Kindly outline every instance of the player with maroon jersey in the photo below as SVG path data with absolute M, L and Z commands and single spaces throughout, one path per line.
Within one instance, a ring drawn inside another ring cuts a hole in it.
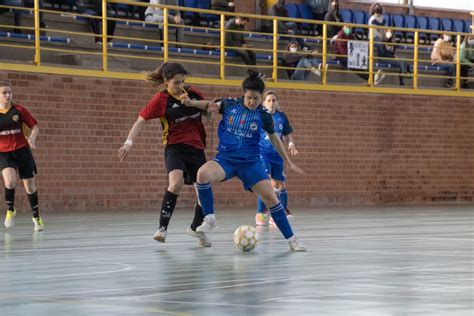
M 42 231 L 44 227 L 43 221 L 39 214 L 38 196 L 35 181 L 35 176 L 37 172 L 35 161 L 30 148 L 36 148 L 36 138 L 39 132 L 36 119 L 31 114 L 28 110 L 12 101 L 12 87 L 10 83 L 5 81 L 0 81 L 0 167 L 4 181 L 5 189 L 5 198 L 7 205 L 7 210 L 4 223 L 5 227 L 10 228 L 14 226 L 14 219 L 16 212 L 14 205 L 15 196 L 16 176 L 17 170 L 20 177 L 23 181 L 26 192 L 27 192 L 33 215 L 34 231 Z
M 206 136 L 202 120 L 203 111 L 196 108 L 187 107 L 180 101 L 184 99 L 204 100 L 204 97 L 200 91 L 193 87 L 184 87 L 185 77 L 189 74 L 180 63 L 163 63 L 157 70 L 147 73 L 147 81 L 158 88 L 158 92 L 140 112 L 138 118 L 129 132 L 127 140 L 118 151 L 119 158 L 122 162 L 127 156 L 136 138 L 146 122 L 152 119 L 159 118 L 161 122 L 163 133 L 162 139 L 166 146 L 164 154 L 169 183 L 163 199 L 160 216 L 159 227 L 153 237 L 156 241 L 165 242 L 167 235 L 167 229 L 176 204 L 177 198 L 184 184 L 195 184 L 197 171 L 206 161 L 204 150 L 206 145 L 205 140 Z M 197 238 L 200 245 L 210 248 L 211 244 L 204 233 L 196 232 L 196 228 L 203 222 L 203 214 L 199 201 L 195 206 L 193 223 L 185 231 L 190 235 Z

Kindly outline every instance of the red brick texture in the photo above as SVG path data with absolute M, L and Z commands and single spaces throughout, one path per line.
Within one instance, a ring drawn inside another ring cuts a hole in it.
M 406 204 L 455 203 L 472 203 L 474 194 L 474 99 L 456 98 L 299 91 L 281 91 L 281 105 L 293 124 L 295 142 L 300 154 L 293 160 L 307 172 L 307 176 L 287 175 L 291 206 Z M 8 73 L 2 72 L 0 78 L 13 82 L 15 99 L 29 109 L 39 121 L 40 134 L 35 152 L 39 171 L 37 178 L 42 209 L 67 210 L 158 207 L 167 184 L 163 160 L 163 147 L 160 143 L 161 132 L 158 120 L 148 124 L 140 135 L 127 162 L 119 163 L 116 152 L 124 141 L 141 108 L 154 93 L 144 82 L 47 75 Z M 255 195 L 243 191 L 240 182 L 234 180 L 214 186 L 217 205 L 255 206 Z M 215 86 L 199 86 L 208 98 L 240 95 L 240 89 Z M 217 121 L 208 126 L 208 156 L 215 155 Z M 191 206 L 195 199 L 193 189 L 187 186 L 178 202 L 178 206 Z M 26 206 L 26 197 L 20 188 L 16 204 Z

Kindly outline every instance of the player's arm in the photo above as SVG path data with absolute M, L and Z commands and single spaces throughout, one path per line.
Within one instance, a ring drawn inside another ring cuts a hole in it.
M 293 141 L 293 137 L 292 137 L 291 133 L 287 135 L 286 134 L 285 138 L 288 142 L 288 149 L 290 153 L 292 156 L 296 156 L 298 153 L 298 152 Z
M 123 161 L 127 156 L 136 138 L 139 134 L 146 122 L 146 121 L 143 117 L 139 116 L 129 132 L 127 139 L 123 145 L 118 151 L 118 154 L 120 161 Z
M 27 140 L 31 148 L 35 149 L 36 147 L 36 139 L 39 133 L 39 129 L 36 124 L 31 129 L 30 134 L 27 138 Z

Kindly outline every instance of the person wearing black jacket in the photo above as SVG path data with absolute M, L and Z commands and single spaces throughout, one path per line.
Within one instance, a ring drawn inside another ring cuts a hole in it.
M 293 68 L 297 69 L 287 69 L 288 77 L 292 80 L 307 80 L 311 72 L 317 76 L 321 76 L 321 63 L 316 59 L 315 52 L 307 52 L 306 54 L 298 52 L 298 42 L 290 42 L 287 47 L 287 51 L 283 57 L 282 63 L 284 67 Z
M 380 62 L 388 62 L 395 68 L 399 68 L 399 74 L 405 74 L 407 71 L 407 66 L 405 61 L 398 59 L 395 53 L 397 47 L 393 43 L 393 33 L 391 29 L 387 29 L 382 40 L 382 44 L 376 46 L 377 50 L 377 54 L 379 57 L 390 58 L 392 59 L 388 60 L 383 60 Z M 404 87 L 404 76 L 400 75 L 399 78 L 399 85 Z
M 339 4 L 338 0 L 332 0 L 330 4 L 329 10 L 326 14 L 324 18 L 325 21 L 334 22 L 342 22 L 343 20 L 340 14 L 339 9 Z M 341 30 L 342 26 L 331 25 L 327 25 L 327 38 L 331 38 L 335 36 Z
M 234 19 L 230 20 L 226 27 L 225 40 L 225 47 L 241 47 L 244 49 L 232 48 L 226 48 L 227 51 L 235 53 L 241 57 L 246 65 L 256 65 L 256 55 L 253 51 L 249 49 L 251 46 L 245 41 L 243 32 L 245 28 L 245 25 L 249 22 L 249 18 L 243 17 L 237 17 Z M 236 30 L 238 32 L 232 32 Z

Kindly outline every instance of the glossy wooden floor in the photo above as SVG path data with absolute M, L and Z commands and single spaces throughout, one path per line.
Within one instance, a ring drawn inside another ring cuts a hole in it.
M 191 216 L 191 210 L 177 209 L 173 218 L 166 244 L 159 244 L 150 238 L 156 228 L 157 211 L 118 212 L 77 214 L 43 214 L 47 228 L 43 233 L 33 233 L 30 218 L 26 213 L 18 214 L 14 229 L 0 229 L 0 315 L 294 315 L 473 315 L 474 305 L 474 220 L 472 207 L 426 207 L 394 208 L 369 208 L 294 210 L 296 217 L 293 223 L 296 233 L 308 246 L 307 253 L 292 253 L 280 233 L 268 227 L 261 227 L 261 241 L 254 253 L 240 253 L 232 244 L 232 231 L 241 224 L 253 224 L 253 210 L 218 210 L 217 214 L 220 230 L 210 235 L 214 245 L 210 248 L 199 247 L 194 239 L 184 233 Z

